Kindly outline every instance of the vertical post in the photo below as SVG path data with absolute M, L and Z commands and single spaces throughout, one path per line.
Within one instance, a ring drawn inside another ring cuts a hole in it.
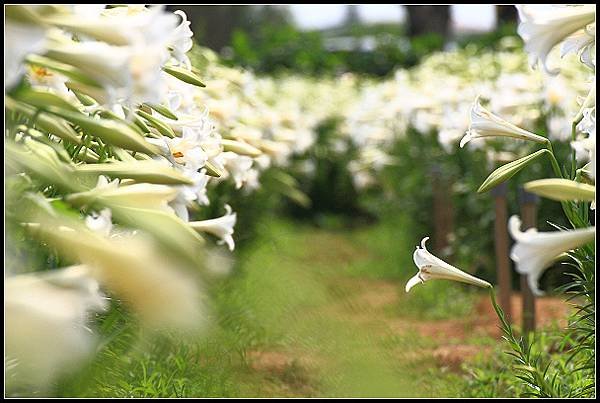
M 521 275 L 520 284 L 522 299 L 522 326 L 524 335 L 535 330 L 536 315 L 535 314 L 535 297 L 528 284 L 526 275 Z M 519 191 L 519 199 L 523 231 L 536 226 L 537 222 L 537 205 L 540 201 L 538 196 L 528 192 L 521 188 Z
M 451 195 L 451 185 L 448 178 L 445 178 L 442 174 L 442 170 L 439 165 L 435 165 L 431 171 L 432 179 L 434 227 L 434 243 L 433 247 L 435 252 L 439 254 L 444 254 L 444 250 L 449 244 L 449 235 L 453 230 L 453 211 Z
M 495 201 L 495 248 L 496 262 L 497 278 L 499 289 L 499 297 L 500 305 L 505 314 L 507 320 L 510 324 L 512 317 L 511 294 L 511 266 L 509 256 L 508 212 L 507 205 L 507 194 L 508 188 L 507 183 L 502 183 L 491 190 Z

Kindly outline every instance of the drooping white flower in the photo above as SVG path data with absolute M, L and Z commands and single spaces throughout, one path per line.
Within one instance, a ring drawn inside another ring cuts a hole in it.
M 511 251 L 510 257 L 515 262 L 517 272 L 528 275 L 528 283 L 533 292 L 539 295 L 543 294 L 538 288 L 538 281 L 544 271 L 555 261 L 557 257 L 563 253 L 577 248 L 585 244 L 594 240 L 595 234 L 595 227 L 574 230 L 538 233 L 535 228 L 531 228 L 524 232 L 520 231 L 521 221 L 518 216 L 512 216 L 509 220 L 508 226 L 510 234 L 516 242 Z
M 531 64 L 534 65 L 540 60 L 546 71 L 553 73 L 557 72 L 556 70 L 552 71 L 548 68 L 547 61 L 548 53 L 558 44 L 572 34 L 594 22 L 595 18 L 595 5 L 571 6 L 566 7 L 557 6 L 547 7 L 543 9 L 534 8 L 528 5 L 518 5 L 518 9 L 520 21 L 518 28 L 518 32 L 525 42 L 525 49 L 530 55 Z
M 95 337 L 88 327 L 90 314 L 106 309 L 107 303 L 106 298 L 100 293 L 98 283 L 89 276 L 87 266 L 73 266 L 47 272 L 17 275 L 5 278 L 5 333 L 6 387 L 9 392 L 25 391 L 29 393 L 36 392 L 45 392 L 58 377 L 74 369 L 94 352 Z
M 189 225 L 197 231 L 207 232 L 220 238 L 219 244 L 226 243 L 231 251 L 234 251 L 235 244 L 231 234 L 235 233 L 233 228 L 236 222 L 236 213 L 232 213 L 232 209 L 229 205 L 225 205 L 226 213 L 224 216 L 218 218 L 200 221 L 190 222 Z
M 514 125 L 489 111 L 482 106 L 477 98 L 472 107 L 470 115 L 471 119 L 469 129 L 459 144 L 461 148 L 473 139 L 488 137 L 507 137 L 533 141 L 539 143 L 547 143 L 547 138 L 537 135 Z
M 427 250 L 425 244 L 429 237 L 425 237 L 421 242 L 421 248 L 417 247 L 413 255 L 413 260 L 419 271 L 416 275 L 409 280 L 405 288 L 406 292 L 409 292 L 411 288 L 420 283 L 434 279 L 444 279 L 462 282 L 475 285 L 482 287 L 491 287 L 491 284 L 485 281 L 464 272 L 436 257 Z

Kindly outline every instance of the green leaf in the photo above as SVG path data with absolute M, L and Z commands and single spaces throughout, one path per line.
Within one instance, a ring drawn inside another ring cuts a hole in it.
M 479 194 L 487 191 L 501 183 L 502 183 L 509 179 L 526 166 L 539 157 L 544 154 L 549 153 L 549 150 L 545 149 L 541 149 L 531 154 L 519 159 L 506 164 L 498 168 L 490 174 L 477 191 Z
M 5 97 L 5 106 L 8 110 L 22 114 L 31 120 L 37 128 L 44 132 L 49 133 L 61 138 L 61 139 L 70 141 L 76 144 L 82 144 L 81 136 L 63 119 L 37 110 L 29 105 L 16 101 L 8 97 Z

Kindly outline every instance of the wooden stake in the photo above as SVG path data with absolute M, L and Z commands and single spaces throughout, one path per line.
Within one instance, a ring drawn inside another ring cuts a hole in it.
M 507 192 L 508 188 L 507 183 L 503 183 L 493 188 L 491 192 L 495 200 L 495 246 L 496 262 L 497 278 L 499 289 L 499 302 L 502 309 L 508 322 L 511 323 L 512 316 L 511 295 L 511 265 L 509 257 L 508 211 L 507 210 Z

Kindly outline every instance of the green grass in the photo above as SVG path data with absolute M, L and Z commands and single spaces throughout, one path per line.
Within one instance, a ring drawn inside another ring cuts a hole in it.
M 258 237 L 237 254 L 238 263 L 233 274 L 212 287 L 215 323 L 202 335 L 156 334 L 140 331 L 135 324 L 130 324 L 128 314 L 119 309 L 109 314 L 101 331 L 109 340 L 96 359 L 86 369 L 60 383 L 57 394 L 61 396 L 173 397 L 369 396 L 458 396 L 457 375 L 442 373 L 428 354 L 420 355 L 419 350 L 429 349 L 436 344 L 415 331 L 391 332 L 382 324 L 386 319 L 449 318 L 468 314 L 471 296 L 461 285 L 444 282 L 432 282 L 409 294 L 404 293 L 404 283 L 416 270 L 412 262 L 413 242 L 403 230 L 402 217 L 395 217 L 371 226 L 352 229 L 321 229 L 291 221 L 267 220 L 259 224 Z M 373 284 L 382 283 L 397 293 L 396 302 L 374 311 L 357 298 Z M 284 357 L 284 362 L 271 366 L 260 361 L 263 356 Z M 448 305 L 446 297 L 459 302 Z

